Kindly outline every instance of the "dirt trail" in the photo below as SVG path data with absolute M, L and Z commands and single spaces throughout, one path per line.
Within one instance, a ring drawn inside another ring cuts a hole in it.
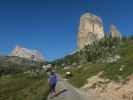
M 58 83 L 57 88 L 56 87 L 57 92 L 60 91 L 64 90 L 65 89 L 67 90 L 56 97 L 52 98 L 51 99 L 51 95 L 48 96 L 47 100 L 96 100 L 94 98 L 87 96 L 87 94 L 80 90 L 76 88 L 75 88 L 65 80 L 64 79 L 60 79 Z

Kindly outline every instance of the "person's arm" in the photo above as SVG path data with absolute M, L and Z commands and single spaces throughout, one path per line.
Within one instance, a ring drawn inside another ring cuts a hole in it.
M 55 74 L 56 76 L 57 83 L 59 80 L 59 78 L 57 74 Z
M 50 76 L 48 76 L 48 82 L 50 85 Z

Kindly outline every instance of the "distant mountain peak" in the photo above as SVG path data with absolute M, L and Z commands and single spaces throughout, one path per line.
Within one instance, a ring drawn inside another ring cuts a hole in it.
M 30 60 L 39 61 L 44 61 L 44 59 L 40 52 L 36 50 L 29 49 L 19 46 L 21 45 L 16 45 L 16 46 L 11 53 L 11 56 L 15 56 L 28 59 Z

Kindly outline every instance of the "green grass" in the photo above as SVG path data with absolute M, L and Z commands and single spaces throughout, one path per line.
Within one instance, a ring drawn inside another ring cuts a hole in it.
M 49 90 L 47 80 L 47 79 L 46 75 L 40 76 L 32 76 L 20 74 L 11 76 L 8 77 L 0 78 L 0 100 L 46 100 L 47 94 L 48 96 Z
M 96 75 L 100 72 L 104 72 L 103 73 L 101 76 L 101 77 L 110 79 L 111 80 L 118 81 L 122 80 L 126 80 L 128 76 L 132 74 L 133 72 L 133 41 L 126 41 L 122 42 L 119 48 L 119 54 L 121 55 L 121 59 L 114 63 L 99 63 L 85 64 L 79 65 L 82 67 L 78 68 L 67 70 L 60 71 L 62 74 L 66 72 L 67 71 L 71 71 L 73 75 L 73 76 L 70 80 L 70 81 L 74 86 L 79 87 L 83 86 L 86 82 L 89 77 Z M 121 72 L 120 70 L 121 66 L 124 66 L 123 70 Z

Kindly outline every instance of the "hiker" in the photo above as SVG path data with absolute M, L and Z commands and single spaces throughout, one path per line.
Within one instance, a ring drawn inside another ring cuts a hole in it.
M 53 96 L 56 95 L 56 90 L 55 89 L 57 82 L 57 74 L 56 76 L 55 71 L 52 70 L 49 75 L 48 80 L 50 88 L 50 92 L 51 92 Z
M 66 79 L 70 79 L 72 76 L 71 72 L 68 71 L 68 73 L 67 71 L 65 75 Z

